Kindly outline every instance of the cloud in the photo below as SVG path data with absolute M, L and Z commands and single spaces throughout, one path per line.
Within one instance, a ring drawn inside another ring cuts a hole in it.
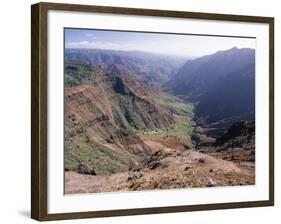
M 66 43 L 65 47 L 68 48 L 97 48 L 104 49 L 117 50 L 121 50 L 125 48 L 126 50 L 126 47 L 120 44 L 113 43 L 111 42 L 93 41 L 82 41 L 78 42 L 70 42 Z
M 90 40 L 86 40 L 74 42 L 66 42 L 65 48 L 77 48 L 96 49 L 115 50 L 119 50 L 128 51 L 137 50 L 157 53 L 166 54 L 182 55 L 195 56 L 200 56 L 208 54 L 214 53 L 219 50 L 224 50 L 229 49 L 235 46 L 239 48 L 247 47 L 254 48 L 256 43 L 255 39 L 238 38 L 230 38 L 226 37 L 222 38 L 202 36 L 177 36 L 175 39 L 175 37 L 164 39 L 166 38 L 159 39 L 159 41 L 155 41 L 154 39 L 146 40 L 138 40 L 130 41 L 122 40 L 122 42 L 118 41 L 113 42 L 113 41 Z
M 92 33 L 87 33 L 86 32 L 85 37 L 91 37 L 91 39 L 96 39 L 95 35 Z

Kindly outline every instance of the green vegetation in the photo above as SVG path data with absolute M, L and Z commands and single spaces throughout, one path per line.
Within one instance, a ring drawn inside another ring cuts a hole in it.
M 194 114 L 193 113 L 194 108 L 193 104 L 190 103 L 190 104 L 185 103 L 180 99 L 174 96 L 164 93 L 159 96 L 159 103 L 165 107 L 168 108 L 174 113 L 178 115 L 185 116 L 192 118 Z
M 78 166 L 82 163 L 95 170 L 98 175 L 109 175 L 114 173 L 128 171 L 128 170 L 132 164 L 132 161 L 130 161 L 130 157 L 112 150 L 98 143 L 91 141 L 85 133 L 80 134 L 71 139 L 65 139 L 65 170 L 76 170 Z
M 142 132 L 141 132 L 144 136 L 148 136 L 154 138 L 163 138 L 172 137 L 170 136 L 176 137 L 181 140 L 185 140 L 186 139 L 190 136 L 193 131 L 194 126 L 195 124 L 190 118 L 182 116 L 179 116 L 174 124 L 170 125 L 168 128 L 164 129 L 158 129 L 146 130 Z
M 90 65 L 86 63 L 79 61 L 65 61 L 65 86 L 68 87 L 78 86 L 83 84 L 88 83 L 93 80 L 94 76 L 94 71 Z
M 144 120 L 141 113 L 137 107 L 137 104 L 134 98 L 130 96 L 121 96 L 120 94 L 116 94 L 116 98 L 115 96 L 113 103 L 112 101 L 112 107 L 114 115 L 115 119 L 116 118 L 115 122 L 121 127 L 127 130 L 134 130 L 134 129 L 138 130 L 142 130 L 147 128 L 147 125 Z
M 184 140 L 190 137 L 196 124 L 193 120 L 192 122 L 193 114 L 193 105 L 191 104 L 184 103 L 179 99 L 176 97 L 166 94 L 161 94 L 158 100 L 160 104 L 167 108 L 169 108 L 176 116 L 176 122 L 169 126 L 168 128 L 164 129 L 156 129 L 146 130 L 142 132 L 141 132 L 144 136 L 148 136 L 154 138 L 159 138 L 176 137 L 181 140 Z

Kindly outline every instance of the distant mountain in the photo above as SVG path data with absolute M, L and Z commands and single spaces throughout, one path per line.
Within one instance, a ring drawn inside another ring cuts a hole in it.
M 255 50 L 246 48 L 241 49 L 234 48 L 224 51 L 219 51 L 214 54 L 187 61 L 174 77 L 163 85 L 164 89 L 174 94 L 179 95 L 185 99 L 196 103 L 195 114 L 198 120 L 205 125 L 212 124 L 219 126 L 228 126 L 234 122 L 242 119 L 253 120 L 255 116 Z
M 65 60 L 72 60 L 85 62 L 92 65 L 99 66 L 108 71 L 108 73 L 118 75 L 129 73 L 137 80 L 142 82 L 148 85 L 161 85 L 173 76 L 186 60 L 186 58 L 144 52 L 136 51 L 118 51 L 112 50 L 90 49 L 65 49 Z

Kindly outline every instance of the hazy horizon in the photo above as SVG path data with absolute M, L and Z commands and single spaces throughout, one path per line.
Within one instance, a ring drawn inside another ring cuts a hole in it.
M 255 49 L 256 39 L 253 38 L 208 36 L 185 34 L 172 34 L 137 32 L 115 31 L 110 31 L 86 29 L 66 28 L 65 31 L 65 48 L 70 49 L 96 49 L 105 50 L 128 51 L 136 51 L 159 54 L 180 56 L 181 57 L 199 57 L 205 55 L 214 53 L 221 50 L 227 50 L 234 47 L 241 48 L 248 48 Z

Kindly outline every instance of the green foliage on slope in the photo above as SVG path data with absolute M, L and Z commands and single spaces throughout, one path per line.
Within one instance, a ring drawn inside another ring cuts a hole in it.
M 159 101 L 160 104 L 168 108 L 174 112 L 175 114 L 189 117 L 193 117 L 194 115 L 194 108 L 193 104 L 189 103 L 185 103 L 180 99 L 174 96 L 164 93 L 162 93 L 159 97 L 158 101 Z
M 115 173 L 127 171 L 130 167 L 133 161 L 130 161 L 130 157 L 126 156 L 126 154 L 119 153 L 110 149 L 107 147 L 91 140 L 89 138 L 84 132 L 80 134 L 71 139 L 69 138 L 65 140 L 65 170 L 76 170 L 79 164 L 83 164 L 95 170 L 97 175 L 109 175 Z
M 168 108 L 175 114 L 176 118 L 176 122 L 172 124 L 166 128 L 162 129 L 153 129 L 142 132 L 145 136 L 148 136 L 154 138 L 165 138 L 170 137 L 172 136 L 182 140 L 189 138 L 193 131 L 195 126 L 195 122 L 192 120 L 193 116 L 193 112 L 194 108 L 192 104 L 185 103 L 181 100 L 178 98 L 165 93 L 164 93 L 160 95 L 159 94 L 158 102 L 165 107 Z
M 120 96 L 116 96 L 112 102 L 112 107 L 115 119 L 115 122 L 121 127 L 127 130 L 132 130 L 136 129 L 140 130 L 148 128 L 142 117 L 140 112 L 137 109 L 135 104 L 134 103 L 132 97 L 122 96 L 118 95 Z
M 189 138 L 189 137 L 192 133 L 194 128 L 195 122 L 194 122 L 189 118 L 183 116 L 179 116 L 176 121 L 175 123 L 164 129 L 156 129 L 146 130 L 142 132 L 143 135 L 149 137 L 155 138 L 158 139 L 160 138 L 161 139 L 169 137 L 175 137 L 181 140 L 185 140 Z
M 69 87 L 78 86 L 83 84 L 88 83 L 92 81 L 94 77 L 94 71 L 90 65 L 86 63 L 78 61 L 65 61 L 65 67 L 64 65 L 65 73 L 65 87 Z

